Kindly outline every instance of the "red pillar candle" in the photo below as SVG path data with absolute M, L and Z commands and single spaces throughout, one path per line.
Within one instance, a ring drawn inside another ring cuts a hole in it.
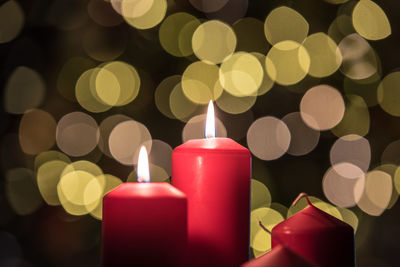
M 206 139 L 191 140 L 174 149 L 172 156 L 172 184 L 187 195 L 188 201 L 188 249 L 189 261 L 187 266 L 195 267 L 238 267 L 248 260 L 249 242 L 249 218 L 251 171 L 251 156 L 248 150 L 231 139 L 227 138 L 215 138 L 215 130 L 211 127 L 213 119 L 212 104 L 210 102 L 206 130 Z
M 124 183 L 107 194 L 103 199 L 102 246 L 102 263 L 104 267 L 136 266 L 141 267 L 179 267 L 183 266 L 187 244 L 187 202 L 186 197 L 183 193 L 167 183 L 148 183 L 148 167 L 142 175 L 143 165 L 141 161 L 143 155 L 142 150 L 139 156 L 138 171 L 139 183 Z M 144 152 L 146 158 L 144 166 L 148 165 L 146 152 Z
M 302 193 L 293 204 L 294 206 L 301 197 L 306 197 L 309 206 L 277 225 L 272 229 L 271 240 L 273 249 L 279 245 L 283 245 L 287 247 L 297 254 L 318 266 L 325 267 L 355 267 L 355 245 L 353 228 L 349 225 L 317 208 L 311 203 L 306 194 Z
M 317 267 L 305 259 L 300 256 L 289 249 L 281 245 L 277 245 L 276 247 L 269 252 L 242 265 L 241 267 Z

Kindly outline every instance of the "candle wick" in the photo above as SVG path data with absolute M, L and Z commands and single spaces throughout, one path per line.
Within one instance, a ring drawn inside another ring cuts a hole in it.
M 313 206 L 313 205 L 310 200 L 308 194 L 307 194 L 303 192 L 304 193 L 300 193 L 298 197 L 295 200 L 292 205 L 293 206 L 295 206 L 298 202 L 300 199 L 304 197 L 309 205 L 312 206 Z
M 262 223 L 263 222 L 259 221 L 259 224 L 262 229 L 268 233 L 271 234 L 271 231 L 266 228 Z

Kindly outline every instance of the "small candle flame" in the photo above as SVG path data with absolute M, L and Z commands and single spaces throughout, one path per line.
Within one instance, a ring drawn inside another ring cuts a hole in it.
M 138 159 L 137 174 L 137 181 L 140 182 L 150 182 L 149 165 L 147 151 L 145 147 L 146 146 L 141 146 Z
M 206 116 L 205 134 L 205 138 L 215 138 L 216 134 L 215 124 L 215 120 L 214 109 L 212 101 L 210 100 L 208 107 L 207 118 Z

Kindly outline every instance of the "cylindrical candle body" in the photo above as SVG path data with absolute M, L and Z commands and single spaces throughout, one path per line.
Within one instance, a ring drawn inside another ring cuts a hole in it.
M 271 251 L 265 254 L 242 265 L 241 267 L 316 267 L 314 265 L 298 255 L 284 246 L 279 245 L 274 247 Z
M 351 226 L 328 214 L 319 209 L 311 205 L 279 224 L 272 229 L 271 239 L 273 248 L 282 244 L 304 258 L 318 266 L 329 267 L 355 267 L 355 251 L 354 232 Z
M 188 201 L 188 261 L 187 266 L 194 267 L 238 267 L 248 260 L 249 238 L 249 219 L 251 168 L 251 156 L 248 150 L 231 139 L 225 138 L 210 138 L 204 139 L 190 140 L 174 150 L 172 156 L 172 184 L 187 195 Z
M 102 245 L 103 267 L 120 267 L 124 266 L 153 267 L 182 267 L 187 247 L 187 201 L 184 194 L 169 184 L 165 183 L 124 183 L 107 194 L 103 201 L 103 241 Z

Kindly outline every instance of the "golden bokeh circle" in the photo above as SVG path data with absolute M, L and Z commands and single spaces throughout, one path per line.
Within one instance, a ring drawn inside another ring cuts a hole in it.
M 325 33 L 320 32 L 311 35 L 306 38 L 302 44 L 307 51 L 310 57 L 310 64 L 309 75 L 316 77 L 324 77 L 329 76 L 336 72 L 340 66 L 342 61 L 342 57 L 339 49 L 336 43 Z
M 398 100 L 400 96 L 400 92 L 398 89 L 398 85 L 400 82 L 400 72 L 392 72 L 382 79 L 382 80 L 378 87 L 377 94 L 378 102 L 382 109 L 388 113 L 393 116 L 400 116 L 400 105 L 398 104 Z
M 224 60 L 221 65 L 219 72 L 219 79 L 221 84 L 226 91 L 231 94 L 238 97 L 248 96 L 257 94 L 257 92 L 261 85 L 263 81 L 264 71 L 262 66 L 257 58 L 253 55 L 249 53 L 243 52 L 237 52 L 232 55 Z
M 232 54 L 235 50 L 237 41 L 236 36 L 232 28 L 228 25 L 220 21 L 216 20 L 210 20 L 200 25 L 195 31 L 192 38 L 192 45 L 194 53 L 199 59 L 207 63 L 212 64 L 217 64 L 221 63 L 224 59 Z
M 270 78 L 275 78 L 275 82 L 276 82 L 282 85 L 292 85 L 297 83 L 305 77 L 309 71 L 310 67 L 310 57 L 306 49 L 301 44 L 294 41 L 281 41 L 283 42 L 276 43 L 269 51 L 266 57 L 265 66 L 267 72 Z
M 139 29 L 149 29 L 154 27 L 160 23 L 164 19 L 167 9 L 167 0 L 155 0 L 151 1 L 147 0 L 123 0 L 121 3 L 121 11 L 124 18 L 127 23 L 133 27 Z
M 355 6 L 352 13 L 352 19 L 353 25 L 358 34 L 369 40 L 379 40 L 385 38 L 391 34 L 391 28 L 390 23 L 385 13 L 378 4 L 370 0 L 359 0 Z
M 190 56 L 193 52 L 191 43 L 192 37 L 196 28 L 201 24 L 197 18 L 190 14 L 183 12 L 179 12 L 171 15 L 166 18 L 162 23 L 159 30 L 159 37 L 161 46 L 170 54 L 177 57 L 181 57 Z
M 285 6 L 281 6 L 271 11 L 268 15 L 265 21 L 264 25 L 264 29 L 265 35 L 267 39 L 270 44 L 274 45 L 280 42 L 289 40 L 294 41 L 301 44 L 308 34 L 309 25 L 302 15 L 293 9 Z
M 208 104 L 211 99 L 213 101 L 219 98 L 222 93 L 223 89 L 219 80 L 219 67 L 215 65 L 207 64 L 201 61 L 197 61 L 189 65 L 185 70 L 182 76 L 182 80 L 181 85 L 184 95 L 191 101 L 197 104 Z

